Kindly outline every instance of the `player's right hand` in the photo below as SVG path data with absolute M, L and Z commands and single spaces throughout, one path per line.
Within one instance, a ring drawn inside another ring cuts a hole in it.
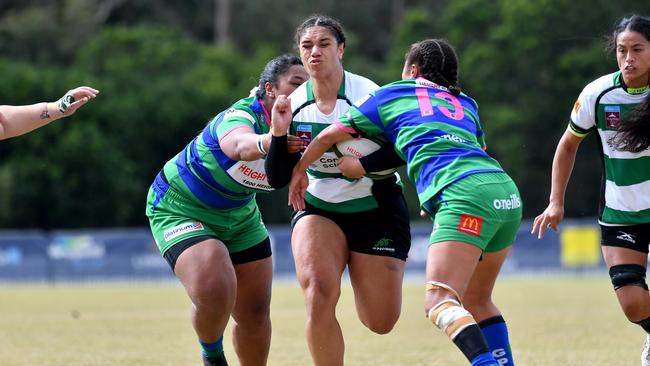
M 530 233 L 534 235 L 537 231 L 538 239 L 543 239 L 544 231 L 549 228 L 556 232 L 559 232 L 559 225 L 563 218 L 564 213 L 564 209 L 563 205 L 559 205 L 552 203 L 550 203 L 543 213 L 539 215 L 534 219 L 533 227 Z
M 292 121 L 292 115 L 290 98 L 285 95 L 279 95 L 276 99 L 273 106 L 271 116 L 271 127 L 272 131 L 271 131 L 274 136 L 282 136 L 287 134 L 290 125 Z

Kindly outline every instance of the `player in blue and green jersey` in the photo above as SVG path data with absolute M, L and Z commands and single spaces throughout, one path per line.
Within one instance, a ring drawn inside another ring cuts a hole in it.
M 383 134 L 406 162 L 407 172 L 418 193 L 421 206 L 434 220 L 427 260 L 425 310 L 430 320 L 448 335 L 473 365 L 513 365 L 505 320 L 490 298 L 497 275 L 514 241 L 521 220 L 522 204 L 517 187 L 495 159 L 485 152 L 484 135 L 478 115 L 476 102 L 457 88 L 458 62 L 453 48 L 444 40 L 426 40 L 412 45 L 407 55 L 401 81 L 389 84 L 357 101 L 334 125 L 327 128 L 310 144 L 295 168 L 290 187 L 289 200 L 296 209 L 303 208 L 307 178 L 304 173 L 307 166 L 335 143 L 355 137 L 369 137 Z M 286 101 L 279 96 L 273 111 L 273 118 L 276 124 L 284 123 L 282 109 Z
M 227 365 L 223 351 L 223 333 L 230 316 L 234 318 L 233 333 L 235 349 L 241 365 L 266 365 L 271 338 L 270 307 L 272 268 L 270 241 L 255 200 L 255 192 L 267 192 L 272 190 L 267 180 L 263 160 L 270 143 L 270 110 L 277 95 L 290 93 L 309 78 L 297 56 L 284 55 L 269 61 L 261 75 L 258 88 L 255 95 L 240 100 L 211 120 L 200 134 L 188 144 L 186 148 L 166 163 L 149 190 L 146 211 L 155 240 L 161 252 L 185 288 L 192 302 L 192 321 L 202 347 L 204 365 Z M 303 142 L 295 136 L 289 136 L 288 149 L 295 153 L 303 148 Z
M 650 18 L 636 15 L 622 20 L 614 30 L 611 46 L 616 52 L 619 71 L 603 76 L 588 84 L 581 93 L 574 105 L 569 125 L 557 146 L 552 168 L 552 184 L 548 207 L 535 219 L 532 231 L 541 238 L 548 227 L 558 232 L 558 225 L 563 219 L 565 194 L 579 144 L 588 133 L 595 131 L 599 137 L 600 155 L 604 166 L 601 193 L 599 220 L 601 231 L 601 248 L 619 302 L 628 320 L 641 326 L 647 334 L 642 354 L 642 365 L 650 366 L 650 297 L 645 279 L 648 260 L 648 247 L 650 243 L 650 110 Z

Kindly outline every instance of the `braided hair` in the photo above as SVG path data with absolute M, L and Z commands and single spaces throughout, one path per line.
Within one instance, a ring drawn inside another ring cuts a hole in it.
M 459 95 L 461 90 L 458 84 L 458 59 L 454 49 L 445 39 L 428 39 L 412 44 L 406 56 L 406 63 L 418 65 L 423 77 L 430 81 L 445 87 L 454 95 Z

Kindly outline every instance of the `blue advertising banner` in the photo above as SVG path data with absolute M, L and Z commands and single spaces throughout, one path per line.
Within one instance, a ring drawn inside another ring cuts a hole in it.
M 160 254 L 148 228 L 135 229 L 67 230 L 46 231 L 32 230 L 0 230 L 0 281 L 47 281 L 172 279 L 174 274 Z M 530 271 L 534 272 L 602 268 L 599 241 L 599 231 L 595 219 L 581 220 L 567 220 L 563 223 L 561 233 L 547 231 L 542 241 L 530 234 L 532 225 L 530 221 L 523 222 L 516 241 L 504 267 L 503 272 Z M 268 226 L 273 250 L 275 274 L 279 276 L 294 276 L 295 270 L 290 241 L 291 237 L 289 226 Z M 412 227 L 412 244 L 406 268 L 408 272 L 423 273 L 426 265 L 427 250 L 431 224 L 417 224 Z

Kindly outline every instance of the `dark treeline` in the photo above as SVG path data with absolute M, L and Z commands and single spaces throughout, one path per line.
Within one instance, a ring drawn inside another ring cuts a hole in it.
M 215 114 L 250 92 L 266 60 L 282 52 L 293 52 L 293 30 L 305 16 L 319 11 L 342 20 L 348 39 L 344 62 L 347 70 L 370 77 L 380 84 L 398 79 L 408 44 L 429 37 L 448 38 L 457 48 L 461 62 L 461 87 L 478 101 L 487 135 L 488 149 L 519 184 L 528 218 L 545 208 L 550 186 L 550 169 L 556 142 L 567 125 L 572 106 L 581 89 L 597 76 L 617 70 L 614 55 L 606 52 L 606 37 L 619 18 L 635 13 L 650 14 L 650 1 L 539 0 L 428 0 L 320 0 L 317 5 L 298 0 L 252 1 L 218 0 L 0 0 L 0 104 L 18 105 L 58 99 L 67 89 L 86 84 L 101 89 L 101 95 L 69 119 L 61 120 L 28 135 L 0 142 L 0 228 L 67 228 L 147 225 L 143 207 L 148 186 L 165 161 L 178 152 Z M 597 211 L 600 164 L 594 137 L 589 137 L 580 150 L 575 171 L 567 193 L 567 216 L 594 216 Z M 286 192 L 258 196 L 267 223 L 287 223 Z M 415 195 L 408 189 L 414 219 L 418 210 Z

